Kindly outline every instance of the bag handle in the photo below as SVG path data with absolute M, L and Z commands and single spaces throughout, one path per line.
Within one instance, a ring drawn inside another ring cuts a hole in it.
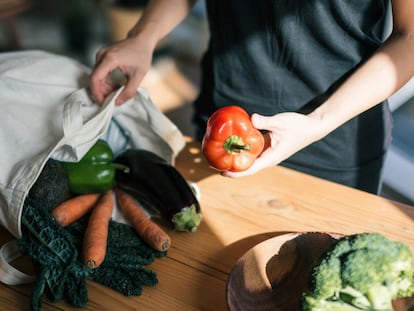
M 66 161 L 78 161 L 90 148 L 96 141 L 100 137 L 105 133 L 109 126 L 112 117 L 115 104 L 115 96 L 120 90 L 108 96 L 103 105 L 99 106 L 91 101 L 91 99 L 86 89 L 83 89 L 71 94 L 64 104 L 62 120 L 63 132 L 64 136 L 61 142 L 61 146 L 54 151 L 53 157 Z M 89 120 L 84 121 L 85 118 Z
M 83 124 L 82 111 L 82 103 L 86 100 L 85 96 L 85 92 L 81 91 L 83 92 L 78 92 L 72 93 L 68 100 L 65 103 L 63 109 L 63 128 L 64 136 L 66 137 L 70 136 L 81 128 Z
M 97 104 L 91 102 L 91 98 L 85 88 L 71 94 L 64 104 L 63 113 L 63 129 L 65 137 L 70 137 L 74 135 L 78 135 L 81 131 L 88 131 L 92 130 L 102 123 L 102 122 L 107 123 L 111 120 L 115 104 L 115 100 L 124 87 L 121 87 L 108 96 L 92 119 L 84 123 L 82 107 L 87 103 L 97 107 Z
M 0 281 L 8 285 L 17 285 L 31 283 L 37 280 L 35 276 L 24 273 L 13 267 L 10 263 L 14 260 L 22 255 L 19 249 L 18 245 L 17 240 L 13 240 L 4 244 L 0 249 Z

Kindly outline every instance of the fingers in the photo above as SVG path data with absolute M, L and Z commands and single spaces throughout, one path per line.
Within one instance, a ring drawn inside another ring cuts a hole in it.
M 116 83 L 108 76 L 102 80 L 95 84 L 94 85 L 91 83 L 90 87 L 92 95 L 98 104 L 103 104 L 104 101 L 107 96 L 119 87 L 119 84 Z
M 260 155 L 254 162 L 251 167 L 244 171 L 237 172 L 227 171 L 222 171 L 219 173 L 223 176 L 231 178 L 238 178 L 247 176 L 252 175 L 268 167 L 276 165 L 281 162 L 281 159 L 275 148 L 280 142 L 280 138 L 277 134 L 271 133 L 270 131 L 263 134 L 265 141 L 263 151 Z M 269 117 L 264 117 L 257 115 L 253 118 L 256 118 L 257 123 L 256 125 L 258 129 L 264 129 L 268 130 L 271 126 L 267 121 L 269 120 Z
M 148 69 L 146 65 L 146 60 L 142 63 L 137 63 L 131 56 L 136 54 L 136 51 L 132 49 L 122 49 L 118 47 L 100 49 L 96 56 L 96 64 L 90 76 L 90 87 L 91 93 L 98 103 L 102 104 L 105 98 L 111 93 L 120 87 L 121 83 L 126 85 L 115 101 L 116 105 L 121 105 L 135 95 L 137 89 Z M 122 80 L 114 74 L 113 76 L 114 70 L 119 70 L 123 76 Z
M 102 48 L 96 53 L 95 58 L 95 66 L 100 63 L 102 59 L 106 53 L 106 51 L 109 49 L 105 47 L 103 48 Z
M 136 74 L 136 73 L 132 76 L 128 77 L 128 81 L 125 85 L 124 89 L 122 91 L 118 96 L 115 101 L 116 105 L 121 105 L 128 100 L 134 96 L 140 83 L 142 79 L 142 75 Z
M 272 117 L 265 116 L 254 113 L 251 117 L 251 121 L 253 125 L 256 129 L 265 130 L 271 130 L 274 126 L 274 118 Z
M 96 100 L 98 104 L 102 104 L 106 96 L 116 89 L 119 85 L 111 78 L 110 73 L 117 67 L 117 63 L 109 61 L 103 61 L 105 56 L 105 49 L 101 49 L 97 54 L 97 62 L 91 74 L 89 87 L 92 95 Z
M 229 171 L 221 171 L 220 174 L 225 177 L 234 178 L 238 178 L 252 175 L 262 170 L 268 166 L 266 160 L 265 160 L 260 157 L 259 157 L 250 168 L 244 171 L 237 172 Z
M 221 174 L 227 177 L 236 178 L 251 175 L 267 167 L 273 166 L 277 165 L 299 151 L 312 143 L 321 137 L 320 125 L 315 121 L 305 115 L 291 112 L 285 112 L 270 116 L 264 116 L 257 114 L 251 115 L 251 121 L 254 127 L 265 132 L 265 147 L 262 153 L 248 170 L 241 172 L 222 172 Z
M 252 165 L 251 167 L 244 171 L 237 172 L 229 171 L 222 171 L 219 173 L 223 176 L 231 178 L 238 178 L 247 176 L 255 174 L 264 169 L 268 167 L 276 165 L 280 162 L 275 159 L 274 151 L 270 148 L 265 148 L 265 149 L 262 153 L 255 161 Z

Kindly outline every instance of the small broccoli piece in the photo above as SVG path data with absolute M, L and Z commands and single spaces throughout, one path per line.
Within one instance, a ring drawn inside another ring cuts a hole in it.
M 397 298 L 408 297 L 414 294 L 414 267 L 413 256 L 408 246 L 402 243 L 392 241 L 380 234 L 374 233 L 365 233 L 347 236 L 337 240 L 322 256 L 320 260 L 311 271 L 309 289 L 302 297 L 302 307 L 303 311 L 354 310 L 392 311 L 392 300 Z
M 334 296 L 339 292 L 342 287 L 342 281 L 340 277 L 341 273 L 340 260 L 335 257 L 327 257 L 313 270 L 311 279 L 312 281 L 310 286 L 313 296 L 317 297 L 320 299 L 327 299 Z

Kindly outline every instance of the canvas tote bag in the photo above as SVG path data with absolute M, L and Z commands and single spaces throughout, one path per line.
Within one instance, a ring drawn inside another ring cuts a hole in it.
M 0 225 L 6 228 L 17 238 L 21 237 L 20 219 L 25 198 L 49 158 L 59 160 L 76 162 L 101 138 L 106 140 L 116 154 L 128 148 L 142 148 L 152 151 L 172 163 L 185 144 L 183 136 L 177 127 L 154 105 L 146 91 L 142 88 L 137 89 L 136 96 L 121 106 L 115 106 L 115 98 L 121 89 L 110 95 L 102 106 L 97 105 L 90 97 L 87 88 L 89 69 L 71 58 L 40 51 L 0 53 L 0 166 Z M 34 278 L 15 269 L 9 263 L 20 255 L 16 241 L 11 241 L 0 248 L 0 281 L 9 284 L 19 284 L 32 282 Z

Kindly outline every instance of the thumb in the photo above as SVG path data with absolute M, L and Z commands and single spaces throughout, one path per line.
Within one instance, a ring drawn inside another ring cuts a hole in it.
M 121 105 L 127 101 L 134 96 L 135 92 L 136 91 L 131 92 L 130 89 L 124 89 L 118 96 L 115 101 L 116 105 Z
M 270 130 L 272 127 L 272 117 L 264 116 L 256 113 L 251 116 L 251 121 L 253 125 L 256 129 L 263 130 Z
M 134 97 L 137 91 L 139 84 L 140 80 L 136 78 L 131 78 L 131 79 L 127 81 L 123 90 L 122 91 L 118 96 L 116 100 L 116 104 L 119 105 L 120 105 L 127 101 L 133 97 Z

